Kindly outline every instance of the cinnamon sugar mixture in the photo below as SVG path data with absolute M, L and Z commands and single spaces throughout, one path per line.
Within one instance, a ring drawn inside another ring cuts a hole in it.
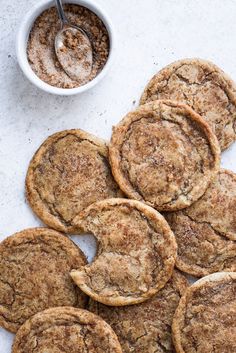
M 93 64 L 91 72 L 87 75 L 82 74 L 80 80 L 74 80 L 64 71 L 57 58 L 54 47 L 54 43 L 56 35 L 60 29 L 60 22 L 57 11 L 54 7 L 44 11 L 36 20 L 30 33 L 28 42 L 27 51 L 28 59 L 31 66 L 36 75 L 42 80 L 51 85 L 61 88 L 75 88 L 83 85 L 95 78 L 103 68 L 107 61 L 109 53 L 109 36 L 106 27 L 96 14 L 84 7 L 78 5 L 66 4 L 64 7 L 66 15 L 70 23 L 76 26 L 83 28 L 88 34 L 93 46 Z M 68 38 L 68 43 L 65 43 L 66 47 L 70 47 L 78 44 L 79 38 Z M 87 60 L 83 60 L 85 66 L 84 69 L 86 71 Z M 82 55 L 86 54 L 82 49 L 81 51 Z

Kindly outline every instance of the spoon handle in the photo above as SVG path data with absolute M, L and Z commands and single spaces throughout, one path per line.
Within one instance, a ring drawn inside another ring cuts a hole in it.
M 58 12 L 59 17 L 62 23 L 63 24 L 67 24 L 68 22 L 68 21 L 65 14 L 62 3 L 62 0 L 54 0 L 56 1 L 56 5 Z

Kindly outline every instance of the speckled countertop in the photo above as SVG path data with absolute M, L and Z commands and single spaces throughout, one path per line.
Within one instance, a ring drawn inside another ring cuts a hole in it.
M 172 61 L 186 57 L 199 57 L 212 60 L 236 80 L 236 46 L 235 42 L 236 26 L 236 0 L 132 0 L 95 0 L 104 7 L 113 21 L 117 36 L 116 63 L 106 78 L 94 89 L 79 96 L 69 97 L 57 97 L 41 92 L 26 80 L 17 65 L 15 51 L 15 33 L 22 17 L 37 0 L 12 0 L 8 2 L 1 2 L 0 25 L 0 144 L 0 240 L 13 233 L 28 227 L 40 225 L 39 220 L 34 216 L 25 202 L 24 191 L 24 180 L 28 164 L 34 152 L 45 138 L 56 131 L 79 127 L 109 140 L 112 126 L 118 122 L 124 114 L 136 106 L 142 91 L 149 78 L 161 68 Z M 222 156 L 222 165 L 236 172 L 236 143 Z M 0 328 L 0 353 L 10 353 L 12 336 Z M 90 257 L 93 250 L 93 242 L 80 238 L 80 245 Z

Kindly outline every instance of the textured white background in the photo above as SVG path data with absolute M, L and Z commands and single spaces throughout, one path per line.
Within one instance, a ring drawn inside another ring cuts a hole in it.
M 116 63 L 104 81 L 90 92 L 70 98 L 51 96 L 40 91 L 30 84 L 23 76 L 17 64 L 14 48 L 15 34 L 22 17 L 37 0 L 16 0 L 6 1 L 0 0 L 1 9 L 0 18 L 0 240 L 13 233 L 28 227 L 39 226 L 40 222 L 31 212 L 25 201 L 24 192 L 24 180 L 28 164 L 34 152 L 45 138 L 56 131 L 72 128 L 81 128 L 105 138 L 110 139 L 112 125 L 118 122 L 124 114 L 136 106 L 142 91 L 149 78 L 161 68 L 172 61 L 186 57 L 199 57 L 211 60 L 221 67 L 236 80 L 236 23 L 235 19 L 236 9 L 236 0 L 100 0 L 95 0 L 104 7 L 114 23 L 117 37 Z M 222 165 L 236 171 L 236 144 L 222 155 Z M 13 336 L 0 328 L 0 353 L 9 353 Z M 80 240 L 81 246 L 87 254 L 92 254 L 92 245 L 85 240 Z

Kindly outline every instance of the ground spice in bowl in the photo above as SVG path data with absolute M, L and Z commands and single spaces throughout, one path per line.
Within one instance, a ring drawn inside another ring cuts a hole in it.
M 90 10 L 82 6 L 73 4 L 66 4 L 64 8 L 67 18 L 72 25 L 78 26 L 85 30 L 91 41 L 93 48 L 93 65 L 90 75 L 82 76 L 80 80 L 74 80 L 64 71 L 57 58 L 54 47 L 54 43 L 56 35 L 60 29 L 60 22 L 56 8 L 53 7 L 44 11 L 36 20 L 31 30 L 28 41 L 27 50 L 28 61 L 36 75 L 42 80 L 52 86 L 63 88 L 74 88 L 79 87 L 87 83 L 97 76 L 106 64 L 109 54 L 109 36 L 106 28 L 101 19 L 94 13 Z M 68 38 L 68 44 L 73 45 L 74 39 Z

